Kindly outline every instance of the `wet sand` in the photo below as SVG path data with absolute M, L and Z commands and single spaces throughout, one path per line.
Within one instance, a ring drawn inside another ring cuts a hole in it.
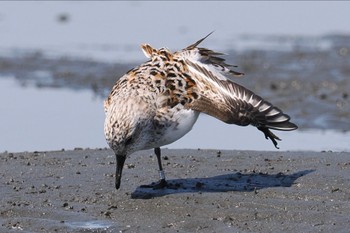
M 334 152 L 282 152 L 197 150 L 163 150 L 164 165 L 171 187 L 163 190 L 155 190 L 139 187 L 148 184 L 158 179 L 156 158 L 151 151 L 142 151 L 136 153 L 126 160 L 120 191 L 114 189 L 115 158 L 111 150 L 104 149 L 90 150 L 77 149 L 73 151 L 14 153 L 0 153 L 0 194 L 1 198 L 0 215 L 0 232 L 283 232 L 348 232 L 350 225 L 350 154 Z

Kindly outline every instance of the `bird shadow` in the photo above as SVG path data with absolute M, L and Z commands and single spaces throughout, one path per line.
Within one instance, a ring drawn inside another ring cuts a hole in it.
M 287 174 L 279 173 L 275 174 L 255 173 L 250 173 L 244 174 L 240 172 L 204 178 L 195 178 L 179 179 L 167 180 L 168 186 L 163 189 L 159 189 L 145 188 L 140 186 L 131 194 L 131 198 L 136 199 L 148 199 L 179 193 L 193 193 L 216 192 L 227 192 L 231 191 L 246 192 L 250 192 L 266 188 L 275 187 L 291 187 L 295 182 L 299 178 L 315 171 L 316 170 L 304 170 L 291 174 Z

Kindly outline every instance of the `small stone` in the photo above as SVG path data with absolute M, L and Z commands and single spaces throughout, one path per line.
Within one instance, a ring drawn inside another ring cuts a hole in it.
M 199 189 L 203 187 L 205 185 L 201 182 L 197 182 L 196 184 L 196 188 Z

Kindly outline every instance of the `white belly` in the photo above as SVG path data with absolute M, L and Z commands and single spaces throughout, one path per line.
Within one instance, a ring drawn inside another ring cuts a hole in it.
M 169 144 L 179 139 L 189 132 L 191 130 L 199 115 L 199 112 L 189 109 L 182 109 L 178 111 L 174 111 L 173 117 L 172 117 L 170 121 L 166 121 L 168 126 L 163 128 L 161 136 L 160 134 L 158 138 L 158 139 L 153 147 L 157 147 Z

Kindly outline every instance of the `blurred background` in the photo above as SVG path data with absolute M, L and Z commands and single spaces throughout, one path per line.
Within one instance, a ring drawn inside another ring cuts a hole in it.
M 203 47 L 225 52 L 228 63 L 238 65 L 238 70 L 246 74 L 244 78 L 236 79 L 237 82 L 252 90 L 285 111 L 300 128 L 291 132 L 276 132 L 283 140 L 280 144 L 281 150 L 350 151 L 350 106 L 349 101 L 350 77 L 350 2 L 321 1 L 298 2 L 216 2 L 107 2 L 57 1 L 53 2 L 1 1 L 0 9 L 0 152 L 36 151 L 81 148 L 102 148 L 107 146 L 103 133 L 104 112 L 102 103 L 115 81 L 131 68 L 146 60 L 140 49 L 140 43 L 148 43 L 155 47 L 167 47 L 173 51 L 183 48 L 203 37 L 212 31 L 216 31 L 202 43 Z M 227 125 L 202 114 L 192 132 L 167 147 L 172 148 L 202 148 L 221 149 L 274 150 L 272 143 L 266 140 L 261 132 L 252 127 L 242 127 Z

